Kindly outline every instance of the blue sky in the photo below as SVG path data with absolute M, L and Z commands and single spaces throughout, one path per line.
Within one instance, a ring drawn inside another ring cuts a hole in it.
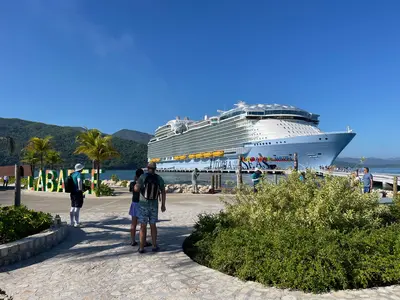
M 324 1 L 317 0 L 241 1 L 209 0 L 196 1 L 178 0 L 147 0 L 133 1 L 80 0 L 56 1 L 33 0 L 29 1 L 2 1 L 0 12 L 0 116 L 21 118 L 55 124 L 97 128 L 109 134 L 123 128 L 152 132 L 156 127 L 177 116 L 199 119 L 215 113 L 217 109 L 229 109 L 240 99 L 250 103 L 277 103 L 294 105 L 321 115 L 320 129 L 327 131 L 342 131 L 349 125 L 358 133 L 341 156 L 397 157 L 400 144 L 398 137 L 400 113 L 400 74 L 399 1 L 340 0 Z

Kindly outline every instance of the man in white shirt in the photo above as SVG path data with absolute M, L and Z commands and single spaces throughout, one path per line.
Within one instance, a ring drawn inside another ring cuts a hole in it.
M 8 186 L 9 178 L 7 175 L 3 177 L 3 186 L 7 187 Z

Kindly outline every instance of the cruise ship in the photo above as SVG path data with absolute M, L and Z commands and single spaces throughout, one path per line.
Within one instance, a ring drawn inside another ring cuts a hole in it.
M 158 169 L 171 170 L 191 170 L 195 168 L 202 170 L 237 170 L 240 164 L 243 169 L 287 169 L 294 166 L 295 152 L 297 156 L 299 169 L 318 169 L 322 166 L 329 166 L 349 143 L 354 138 L 355 134 L 350 128 L 342 132 L 324 132 L 319 129 L 319 115 L 289 105 L 271 104 L 250 104 L 240 101 L 232 109 L 225 111 L 218 110 L 218 114 L 211 117 L 205 116 L 203 120 L 194 121 L 186 117 L 182 119 L 178 117 L 157 128 L 154 137 L 148 142 L 148 162 L 156 162 Z

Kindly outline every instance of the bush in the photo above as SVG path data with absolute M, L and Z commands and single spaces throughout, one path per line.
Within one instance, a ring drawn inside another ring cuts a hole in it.
M 116 183 L 120 181 L 117 175 L 116 174 L 112 174 L 111 176 L 111 180 L 115 182 Z
M 17 207 L 11 206 L 7 206 L 3 207 L 0 207 L 0 244 L 6 243 L 21 239 L 27 236 L 35 234 L 49 228 L 52 224 L 52 217 L 49 213 L 38 212 L 31 210 L 24 206 Z
M 125 187 L 125 189 L 128 185 L 128 181 L 127 180 L 123 180 L 121 183 L 121 187 Z
M 398 283 L 400 276 L 400 226 L 398 222 L 400 214 L 400 205 L 385 206 L 379 205 L 377 193 L 361 194 L 359 189 L 351 189 L 347 178 L 329 177 L 323 180 L 308 172 L 304 182 L 300 180 L 297 174 L 293 173 L 277 185 L 266 182 L 259 183 L 258 193 L 251 192 L 251 188 L 244 188 L 236 193 L 234 200 L 225 200 L 226 210 L 218 214 L 200 216 L 192 234 L 184 241 L 184 252 L 199 263 L 245 280 L 252 280 L 277 287 L 298 289 L 309 292 L 324 292 L 334 289 L 363 288 Z
M 100 188 L 99 191 L 96 187 L 96 195 L 99 196 L 113 196 L 114 194 L 114 189 L 113 189 L 107 185 L 103 183 L 100 184 Z

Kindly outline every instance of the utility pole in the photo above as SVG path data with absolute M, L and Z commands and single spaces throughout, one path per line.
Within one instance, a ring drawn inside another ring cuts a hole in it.
M 20 167 L 18 162 L 16 165 L 15 163 L 15 188 L 14 205 L 17 206 L 17 207 L 21 205 L 21 172 Z

